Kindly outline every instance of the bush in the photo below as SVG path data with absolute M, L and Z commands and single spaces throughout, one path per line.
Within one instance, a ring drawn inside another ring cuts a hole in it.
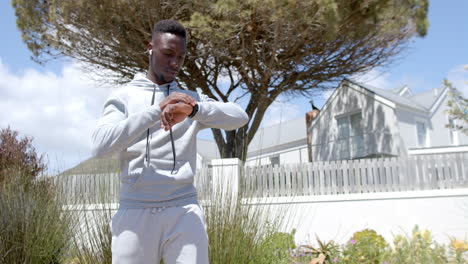
M 381 263 L 389 256 L 390 249 L 388 244 L 382 236 L 377 234 L 374 230 L 366 229 L 355 233 L 344 247 L 343 252 L 343 258 L 347 260 L 351 263 L 376 264 Z
M 10 177 L 20 175 L 32 179 L 45 170 L 46 166 L 43 159 L 43 155 L 38 156 L 32 144 L 32 138 L 26 137 L 19 139 L 18 136 L 18 132 L 11 130 L 8 126 L 8 128 L 0 130 L 0 185 L 5 182 L 11 181 Z
M 406 237 L 401 235 L 397 235 L 394 240 L 394 251 L 390 263 L 415 264 L 419 263 L 424 264 L 443 264 L 448 263 L 445 248 L 432 240 L 431 234 L 428 230 L 420 231 L 418 226 L 415 226 L 412 232 L 412 237 Z
M 332 240 L 327 242 L 320 240 L 318 237 L 316 238 L 318 246 L 304 245 L 299 246 L 297 249 L 291 252 L 291 258 L 294 262 L 292 263 L 304 263 L 322 264 L 336 262 L 338 261 L 340 254 L 340 247 L 337 243 Z
M 295 230 L 290 233 L 279 232 L 271 231 L 267 231 L 265 236 L 259 243 L 258 247 L 263 256 L 259 257 L 256 263 L 289 263 L 290 250 L 295 248 L 294 238 Z
M 451 242 L 449 246 L 449 252 L 451 256 L 454 264 L 463 264 L 468 263 L 468 254 L 467 256 L 468 250 L 468 242 L 461 240 L 453 238 L 451 238 Z
M 62 205 L 56 198 L 53 191 L 55 186 L 50 182 L 44 179 L 31 181 L 28 175 L 16 175 L 9 178 L 12 180 L 0 186 L 0 263 L 26 263 L 30 264 L 41 263 L 61 263 L 61 259 L 65 256 L 70 244 L 70 233 L 72 221 L 68 214 L 62 212 Z

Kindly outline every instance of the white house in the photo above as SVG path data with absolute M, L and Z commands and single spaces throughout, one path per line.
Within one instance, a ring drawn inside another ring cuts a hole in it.
M 403 156 L 415 154 L 447 153 L 461 151 L 468 151 L 468 136 L 449 129 L 444 126 L 453 121 L 446 113 L 448 97 L 448 87 L 443 87 L 430 90 L 416 95 L 406 86 L 400 89 L 386 90 L 359 83 L 345 79 L 333 93 L 309 127 L 309 137 L 312 156 L 312 161 L 324 161 L 353 159 L 370 157 Z

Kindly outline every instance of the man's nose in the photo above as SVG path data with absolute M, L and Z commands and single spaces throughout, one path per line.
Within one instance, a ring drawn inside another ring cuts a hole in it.
M 171 58 L 169 62 L 171 67 L 178 67 L 178 61 L 176 57 L 172 57 L 174 58 Z

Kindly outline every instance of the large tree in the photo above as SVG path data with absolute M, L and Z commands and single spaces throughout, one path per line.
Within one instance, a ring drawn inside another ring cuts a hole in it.
M 310 95 L 317 94 L 347 76 L 387 64 L 403 49 L 411 38 L 425 35 L 428 25 L 427 16 L 428 0 L 217 0 L 172 0 L 168 1 L 160 0 L 12 0 L 16 12 L 18 28 L 22 31 L 23 39 L 33 54 L 33 59 L 41 63 L 62 56 L 70 57 L 102 69 L 107 78 L 121 83 L 129 80 L 137 72 L 147 70 L 148 58 L 144 53 L 146 44 L 150 39 L 152 27 L 155 21 L 170 18 L 179 19 L 188 29 L 190 37 L 188 44 L 188 57 L 178 80 L 181 85 L 192 90 L 200 88 L 209 96 L 220 101 L 240 101 L 251 119 L 248 125 L 233 131 L 212 130 L 222 157 L 237 157 L 244 160 L 248 145 L 254 136 L 268 107 L 281 95 Z M 222 84 L 221 80 L 228 80 L 228 84 Z

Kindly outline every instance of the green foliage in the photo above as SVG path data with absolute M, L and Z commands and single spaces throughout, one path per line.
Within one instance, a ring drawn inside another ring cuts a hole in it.
M 365 229 L 365 230 L 354 233 L 352 237 L 344 247 L 343 254 L 343 258 L 348 260 L 351 264 L 352 263 L 375 264 L 382 263 L 388 256 L 390 252 L 389 245 L 382 236 L 377 234 L 375 230 Z
M 0 130 L 0 184 L 13 180 L 11 177 L 20 175 L 22 177 L 26 177 L 31 180 L 44 170 L 45 170 L 46 166 L 43 160 L 43 156 L 39 156 L 36 152 L 32 144 L 32 138 L 26 137 L 19 138 L 19 133 L 8 127 Z
M 397 235 L 394 240 L 394 251 L 392 255 L 392 263 L 417 264 L 444 264 L 448 262 L 445 250 L 445 248 L 432 240 L 431 232 L 427 230 L 420 231 L 418 226 L 414 226 L 411 237 L 406 237 L 402 235 Z
M 466 241 L 461 240 L 453 238 L 451 238 L 451 242 L 449 246 L 449 253 L 451 256 L 453 261 L 450 263 L 457 264 L 464 264 L 468 263 L 468 242 Z
M 26 263 L 30 264 L 57 263 L 61 263 L 61 260 L 66 254 L 70 244 L 70 236 L 71 228 L 73 224 L 71 216 L 67 213 L 62 211 L 62 204 L 59 202 L 54 194 L 54 185 L 45 179 L 30 180 L 29 175 L 15 175 L 12 180 L 0 187 L 0 263 Z
M 444 85 L 449 88 L 449 100 L 447 103 L 448 108 L 445 112 L 451 117 L 452 122 L 446 125 L 448 128 L 459 131 L 468 136 L 468 99 L 463 96 L 461 92 L 454 87 L 446 78 L 444 81 Z
M 268 232 L 262 240 L 258 242 L 259 244 L 259 251 L 263 253 L 255 263 L 269 263 L 282 264 L 280 263 L 289 264 L 290 250 L 295 248 L 294 235 L 296 231 L 294 229 L 291 233 L 275 232 Z
M 292 245 L 292 235 L 283 234 L 278 232 L 279 227 L 285 219 L 285 214 L 281 212 L 277 212 L 278 216 L 268 220 L 268 206 L 256 206 L 244 200 L 241 204 L 242 197 L 247 196 L 242 194 L 238 197 L 215 190 L 209 195 L 208 204 L 204 205 L 205 216 L 207 224 L 207 229 L 209 240 L 209 253 L 210 263 L 214 264 L 235 263 L 258 264 L 266 263 L 286 263 L 289 257 L 287 253 L 288 248 Z

